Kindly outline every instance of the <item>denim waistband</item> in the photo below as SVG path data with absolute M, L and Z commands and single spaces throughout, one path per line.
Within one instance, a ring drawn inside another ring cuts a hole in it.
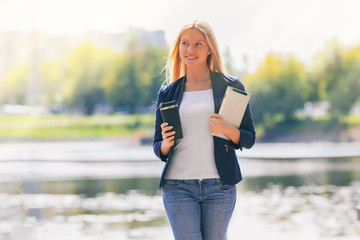
M 214 181 L 221 182 L 220 178 L 205 178 L 203 179 L 164 179 L 164 181 L 170 180 L 173 181 L 183 181 L 198 182 L 209 182 Z

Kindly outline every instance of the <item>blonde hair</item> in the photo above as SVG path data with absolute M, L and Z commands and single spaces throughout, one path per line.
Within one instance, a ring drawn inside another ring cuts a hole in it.
M 175 81 L 186 74 L 186 68 L 185 64 L 181 61 L 179 52 L 179 48 L 181 36 L 184 31 L 188 29 L 196 29 L 200 31 L 204 36 L 209 47 L 211 52 L 208 56 L 207 60 L 207 64 L 210 70 L 221 73 L 225 73 L 226 71 L 221 58 L 214 32 L 209 24 L 205 22 L 201 21 L 194 21 L 193 23 L 184 25 L 179 32 L 176 39 L 171 47 L 169 52 L 169 56 L 165 67 L 166 71 L 166 79 L 165 83 L 169 84 Z

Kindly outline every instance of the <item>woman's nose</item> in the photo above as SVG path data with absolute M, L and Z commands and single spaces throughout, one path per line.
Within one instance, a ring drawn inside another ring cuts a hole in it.
M 190 52 L 194 51 L 194 46 L 190 45 L 189 45 L 187 49 L 188 52 Z

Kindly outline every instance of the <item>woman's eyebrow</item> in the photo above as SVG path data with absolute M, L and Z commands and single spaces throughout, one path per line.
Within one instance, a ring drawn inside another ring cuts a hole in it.
M 184 38 L 182 38 L 181 41 L 188 41 L 188 39 Z M 200 41 L 205 42 L 205 40 L 201 39 L 197 40 L 193 40 L 196 41 Z

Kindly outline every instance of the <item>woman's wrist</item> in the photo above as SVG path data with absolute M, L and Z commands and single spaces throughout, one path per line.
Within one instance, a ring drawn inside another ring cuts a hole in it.
M 226 126 L 224 134 L 233 142 L 236 144 L 238 144 L 240 140 L 240 133 L 239 129 L 236 128 L 232 126 L 227 124 L 227 126 Z
M 163 141 L 162 141 L 160 149 L 162 155 L 164 156 L 168 155 L 168 154 L 170 150 L 171 146 L 167 146 L 165 142 Z

